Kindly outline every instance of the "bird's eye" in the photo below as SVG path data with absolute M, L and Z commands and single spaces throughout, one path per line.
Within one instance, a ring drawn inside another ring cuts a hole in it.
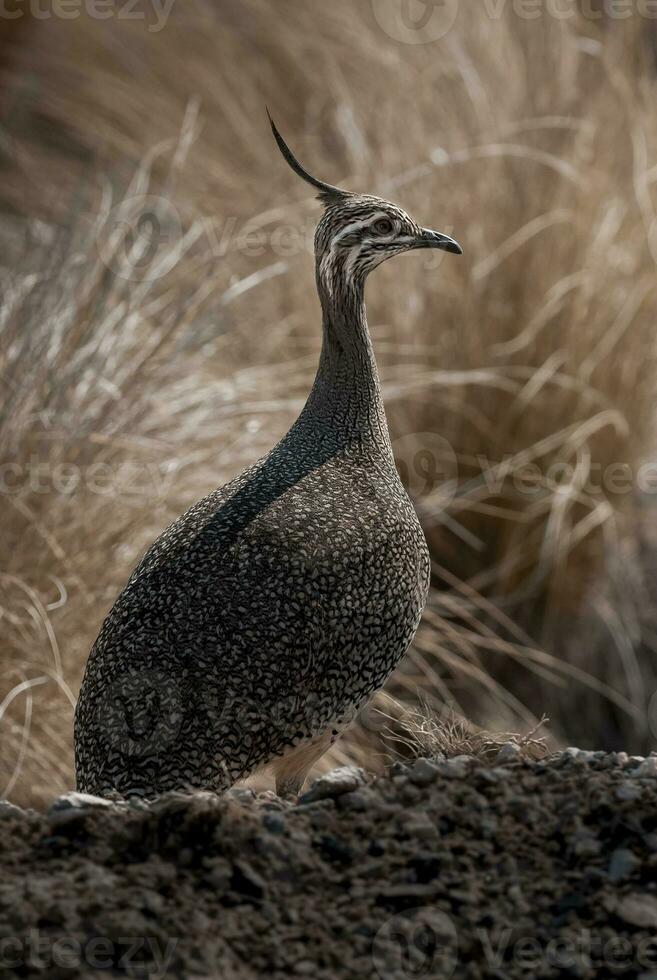
M 372 226 L 372 230 L 375 235 L 383 237 L 391 235 L 395 229 L 393 223 L 390 219 L 382 218 L 375 221 Z

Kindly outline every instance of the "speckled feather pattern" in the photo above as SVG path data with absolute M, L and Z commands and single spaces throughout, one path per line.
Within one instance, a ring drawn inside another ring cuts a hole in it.
M 424 535 L 395 468 L 366 319 L 363 295 L 365 278 L 382 260 L 407 249 L 420 228 L 400 209 L 376 198 L 344 194 L 324 199 L 327 206 L 316 236 L 317 282 L 323 313 L 323 347 L 316 380 L 302 414 L 278 446 L 229 484 L 200 501 L 163 533 L 139 563 L 104 623 L 88 661 L 76 712 L 75 741 L 78 789 L 88 792 L 154 795 L 169 790 L 193 787 L 221 789 L 324 733 L 334 740 L 400 661 L 417 630 L 428 590 L 430 565 Z M 370 230 L 383 214 L 395 228 L 386 245 Z

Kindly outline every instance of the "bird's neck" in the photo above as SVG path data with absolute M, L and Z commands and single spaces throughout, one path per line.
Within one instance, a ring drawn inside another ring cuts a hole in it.
M 372 441 L 390 454 L 390 442 L 381 393 L 380 382 L 367 322 L 364 297 L 364 282 L 323 270 L 318 262 L 317 283 L 323 318 L 323 343 L 317 375 L 304 412 L 322 423 L 337 427 L 346 435 Z

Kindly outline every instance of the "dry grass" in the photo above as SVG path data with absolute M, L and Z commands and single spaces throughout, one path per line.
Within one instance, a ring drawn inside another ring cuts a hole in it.
M 639 748 L 649 742 L 648 699 L 654 688 L 644 622 L 637 495 L 598 484 L 616 463 L 635 468 L 653 453 L 655 370 L 655 87 L 645 24 L 520 19 L 509 4 L 500 18 L 461 12 L 452 31 L 435 44 L 401 45 L 381 31 L 368 4 L 248 0 L 175 4 L 167 27 L 152 34 L 141 21 L 52 20 L 26 30 L 3 74 L 2 187 L 2 371 L 6 395 L 0 430 L 3 461 L 16 464 L 0 515 L 5 554 L 1 584 L 3 791 L 18 799 L 43 799 L 71 783 L 71 709 L 85 657 L 105 612 L 144 546 L 186 506 L 270 446 L 295 417 L 311 382 L 320 341 L 310 253 L 289 235 L 308 236 L 318 215 L 316 205 L 278 159 L 263 117 L 266 100 L 300 158 L 326 179 L 395 198 L 425 224 L 456 234 L 466 257 L 429 268 L 416 255 L 385 266 L 369 285 L 369 317 L 384 381 L 389 417 L 435 559 L 435 588 L 413 651 L 389 688 L 407 701 L 421 693 L 434 710 L 447 704 L 485 728 L 532 729 L 545 710 L 558 739 Z M 125 230 L 135 197 L 155 196 L 163 237 L 153 253 Z M 246 248 L 244 226 L 265 231 L 263 250 Z M 337 752 L 362 750 L 359 730 Z M 559 484 L 549 478 L 554 464 L 568 466 Z
M 525 734 L 486 731 L 475 726 L 467 720 L 451 713 L 442 718 L 432 714 L 424 705 L 404 712 L 399 720 L 393 719 L 394 725 L 390 730 L 389 740 L 398 758 L 408 759 L 421 758 L 471 756 L 489 763 L 494 762 L 501 748 L 507 744 L 518 748 L 518 758 L 533 760 L 544 758 L 549 752 L 549 743 L 546 735 L 539 735 L 539 731 L 546 725 L 547 719 L 543 719 L 535 727 Z

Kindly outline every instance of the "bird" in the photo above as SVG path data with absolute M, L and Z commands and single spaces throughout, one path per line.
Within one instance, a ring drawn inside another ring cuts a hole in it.
M 274 140 L 291 170 L 315 190 L 323 211 L 314 236 L 316 283 L 322 314 L 322 344 L 315 380 L 299 417 L 273 449 L 226 485 L 191 506 L 146 551 L 105 619 L 88 658 L 75 711 L 74 736 L 77 790 L 99 796 L 154 798 L 169 791 L 223 791 L 253 773 L 269 770 L 281 797 L 298 795 L 311 768 L 350 724 L 399 663 L 414 638 L 428 594 L 431 562 L 421 524 L 397 472 L 382 397 L 381 386 L 366 316 L 364 289 L 367 276 L 387 259 L 418 248 L 463 254 L 452 237 L 420 226 L 403 209 L 379 197 L 347 191 L 312 176 L 296 159 L 267 111 Z

